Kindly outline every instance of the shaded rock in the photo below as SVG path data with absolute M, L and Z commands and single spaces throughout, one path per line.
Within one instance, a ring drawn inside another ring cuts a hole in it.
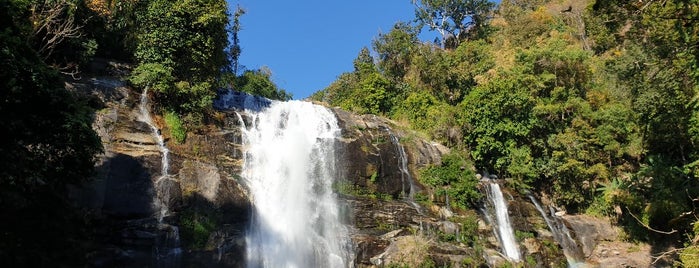
M 355 260 L 354 264 L 359 267 L 365 267 L 375 265 L 376 260 L 375 257 L 385 251 L 386 247 L 391 243 L 387 240 L 381 239 L 371 235 L 363 234 L 359 234 L 351 236 L 355 246 Z
M 160 159 L 151 158 L 136 158 L 123 154 L 116 154 L 105 161 L 100 167 L 107 170 L 104 185 L 103 192 L 104 199 L 101 207 L 102 213 L 121 218 L 136 218 L 149 217 L 154 213 L 153 202 L 155 195 L 155 191 L 152 179 L 153 175 L 152 171 L 144 165 L 144 162 L 158 162 Z
M 616 240 L 619 236 L 619 230 L 611 225 L 607 219 L 597 218 L 585 215 L 567 215 L 562 218 L 574 234 L 583 251 L 584 255 L 590 257 L 597 245 L 602 241 L 609 241 Z
M 178 172 L 178 176 L 182 186 L 182 191 L 187 195 L 197 192 L 207 199 L 213 202 L 217 197 L 221 180 L 221 177 L 216 167 L 212 165 L 190 160 L 183 160 L 182 167 Z

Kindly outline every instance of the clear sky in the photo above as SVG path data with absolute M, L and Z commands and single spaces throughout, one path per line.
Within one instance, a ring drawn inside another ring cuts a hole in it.
M 326 87 L 342 73 L 353 70 L 352 62 L 363 46 L 371 47 L 371 42 L 380 32 L 387 33 L 397 21 L 411 22 L 414 17 L 414 8 L 410 0 L 348 0 L 342 1 L 330 0 L 271 1 L 259 0 L 227 0 L 232 13 L 238 4 L 247 12 L 241 19 L 242 30 L 238 33 L 242 48 L 240 63 L 249 69 L 255 69 L 265 66 L 271 68 L 273 81 L 280 87 L 293 94 L 294 99 L 302 99 Z

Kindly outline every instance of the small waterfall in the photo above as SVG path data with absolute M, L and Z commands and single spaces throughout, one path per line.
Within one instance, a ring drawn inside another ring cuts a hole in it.
M 169 175 L 169 151 L 165 144 L 165 142 L 160 130 L 155 126 L 150 115 L 150 112 L 148 108 L 148 88 L 146 87 L 142 93 L 140 99 L 140 106 L 139 104 L 140 115 L 139 120 L 149 125 L 152 131 L 153 135 L 156 139 L 158 147 L 161 152 L 162 156 L 161 163 L 161 176 L 158 180 L 165 178 Z
M 569 230 L 558 216 L 554 215 L 555 211 L 551 211 L 551 219 L 545 212 L 538 200 L 532 195 L 528 193 L 528 196 L 537 209 L 541 214 L 552 233 L 554 238 L 562 247 L 568 263 L 568 267 L 572 268 L 575 267 L 579 267 L 583 262 L 583 254 L 581 249 L 571 235 Z
M 401 176 L 402 194 L 405 199 L 416 209 L 418 213 L 423 214 L 422 209 L 415 201 L 414 196 L 417 187 L 414 180 L 411 175 L 408 168 L 408 160 L 406 152 L 404 147 L 399 141 L 398 137 L 393 134 L 389 129 L 387 129 L 391 142 L 394 146 L 396 148 L 396 152 L 399 157 L 399 164 L 398 166 Z M 409 187 L 409 191 L 406 195 L 406 188 L 405 190 L 406 180 Z
M 139 109 L 140 113 L 139 120 L 149 125 L 157 142 L 157 145 L 161 153 L 161 172 L 160 176 L 154 183 L 157 190 L 157 197 L 154 203 L 159 210 L 157 215 L 158 223 L 158 229 L 165 233 L 164 238 L 157 242 L 154 254 L 159 267 L 175 267 L 179 266 L 182 251 L 180 247 L 179 227 L 168 224 L 163 221 L 169 212 L 169 205 L 167 200 L 170 195 L 169 190 L 169 182 L 170 178 L 169 169 L 169 151 L 165 144 L 165 142 L 160 130 L 156 127 L 152 120 L 148 106 L 148 88 L 146 87 L 142 93 L 140 99 Z
M 521 255 L 515 238 L 513 229 L 510 223 L 507 206 L 502 192 L 499 185 L 494 182 L 487 182 L 486 187 L 488 188 L 487 195 L 488 200 L 487 205 L 487 212 L 489 212 L 495 216 L 494 222 L 490 216 L 485 216 L 492 224 L 494 231 L 502 246 L 504 255 L 508 257 L 511 261 L 517 262 L 521 260 Z
M 247 267 L 351 267 L 351 245 L 346 227 L 340 223 L 340 211 L 332 185 L 336 173 L 335 144 L 340 132 L 335 116 L 326 108 L 301 101 L 257 103 L 246 99 L 239 102 L 243 104 L 247 114 L 252 117 L 247 127 L 243 131 L 243 142 L 246 148 L 242 175 L 250 191 L 254 206 L 251 223 L 246 235 L 247 255 Z

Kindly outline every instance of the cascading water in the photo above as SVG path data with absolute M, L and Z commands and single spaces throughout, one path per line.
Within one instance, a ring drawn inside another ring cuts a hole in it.
M 165 144 L 164 138 L 158 128 L 154 124 L 148 108 L 148 88 L 146 87 L 142 93 L 140 99 L 140 106 L 139 104 L 140 115 L 139 120 L 149 125 L 152 131 L 153 135 L 156 139 L 158 147 L 161 152 L 162 156 L 161 161 L 161 176 L 158 180 L 162 179 L 168 176 L 169 168 L 169 151 Z
M 165 233 L 164 238 L 157 243 L 155 250 L 155 257 L 158 262 L 158 266 L 165 267 L 170 267 L 179 266 L 179 259 L 181 254 L 179 230 L 177 226 L 163 223 L 164 217 L 168 215 L 169 209 L 167 199 L 168 193 L 159 189 L 168 187 L 157 187 L 158 189 L 156 196 L 155 205 L 158 209 L 158 213 L 157 217 L 159 225 L 159 229 Z M 140 113 L 139 120 L 149 125 L 157 142 L 157 145 L 162 155 L 161 160 L 161 175 L 155 182 L 156 187 L 161 185 L 164 181 L 171 179 L 169 173 L 169 151 L 165 144 L 164 138 L 159 130 L 154 124 L 148 108 L 148 88 L 146 87 L 142 93 L 140 99 L 139 109 Z
M 417 213 L 422 213 L 422 209 L 414 200 L 414 196 L 416 189 L 415 181 L 413 179 L 409 171 L 408 166 L 408 161 L 404 146 L 400 143 L 398 137 L 394 135 L 387 129 L 391 142 L 394 146 L 399 157 L 399 165 L 398 165 L 401 176 L 402 191 L 402 195 L 407 198 L 407 201 L 419 212 Z M 406 188 L 405 190 L 406 180 L 409 185 L 409 191 L 406 195 Z
M 336 175 L 335 144 L 340 132 L 335 116 L 326 108 L 306 102 L 295 101 L 285 102 L 267 102 L 261 105 L 255 102 L 250 102 L 247 98 L 241 102 L 251 119 L 243 131 L 243 142 L 246 148 L 242 175 L 249 189 L 254 205 L 254 210 L 250 226 L 246 236 L 248 267 L 350 267 L 351 253 L 347 229 L 340 222 L 340 210 L 331 186 Z
M 515 238 L 513 229 L 510 223 L 507 206 L 502 192 L 499 185 L 494 182 L 487 182 L 486 186 L 488 189 L 487 194 L 488 200 L 487 209 L 495 215 L 495 221 L 490 220 L 496 235 L 499 239 L 502 246 L 504 255 L 508 257 L 511 260 L 517 262 L 521 260 L 521 255 L 517 244 Z
M 541 214 L 552 233 L 555 239 L 562 247 L 568 263 L 568 267 L 572 268 L 581 266 L 583 263 L 583 254 L 581 249 L 571 235 L 569 230 L 557 215 L 556 216 L 552 210 L 551 218 L 548 217 L 541 205 L 533 195 L 529 194 L 528 196 L 537 209 Z

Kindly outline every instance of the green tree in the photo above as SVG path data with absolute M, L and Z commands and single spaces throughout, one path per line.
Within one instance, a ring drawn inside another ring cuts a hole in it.
M 246 92 L 254 95 L 258 95 L 266 98 L 285 101 L 289 100 L 293 97 L 283 89 L 279 89 L 271 79 L 271 71 L 267 68 L 264 67 L 259 70 L 247 70 L 240 76 L 236 80 L 234 88 L 239 91 Z
M 138 12 L 137 18 L 138 30 L 136 37 L 136 48 L 134 53 L 139 65 L 149 65 L 145 68 L 157 67 L 170 72 L 170 76 L 163 77 L 163 81 L 152 84 L 167 84 L 171 81 L 186 81 L 190 86 L 181 86 L 175 89 L 168 90 L 164 88 L 156 92 L 156 100 L 167 108 L 181 114 L 188 113 L 200 113 L 210 108 L 212 99 L 215 94 L 214 87 L 222 72 L 229 63 L 229 58 L 226 52 L 228 45 L 228 34 L 227 27 L 228 23 L 227 2 L 219 0 L 193 0 L 176 2 L 163 0 L 155 0 L 143 3 L 142 11 Z
M 390 80 L 396 82 L 401 81 L 407 72 L 411 62 L 411 57 L 415 50 L 419 42 L 417 37 L 418 30 L 403 22 L 397 22 L 389 33 L 385 34 L 381 34 L 372 42 L 374 51 L 378 54 L 378 66 L 381 72 Z
M 440 165 L 427 167 L 426 169 L 422 170 L 420 178 L 422 182 L 435 188 L 435 194 L 439 196 L 447 195 L 452 202 L 452 205 L 464 209 L 472 207 L 481 196 L 477 189 L 479 182 L 474 173 L 466 167 L 470 165 L 465 156 L 458 152 L 453 152 L 442 157 L 442 162 Z
M 495 4 L 487 0 L 412 0 L 416 8 L 415 15 L 420 27 L 428 26 L 430 30 L 435 30 L 439 32 L 442 37 L 441 44 L 446 48 L 456 48 L 462 40 L 469 39 L 479 38 L 483 37 L 487 30 L 488 17 Z
M 367 75 L 352 89 L 349 98 L 343 100 L 340 104 L 342 108 L 362 114 L 374 114 L 378 115 L 385 114 L 392 108 L 392 90 L 390 81 L 389 81 L 376 71 Z
M 3 141 L 0 145 L 0 210 L 0 230 L 0 260 L 4 265 L 16 267 L 69 266 L 83 266 L 84 248 L 73 241 L 84 236 L 82 220 L 72 209 L 67 200 L 67 185 L 84 182 L 93 172 L 97 154 L 101 152 L 101 141 L 91 127 L 93 111 L 84 100 L 64 88 L 64 83 L 56 70 L 47 66 L 37 52 L 27 42 L 32 34 L 29 30 L 31 23 L 19 1 L 0 1 L 0 88 L 0 125 Z M 38 255 L 30 252 L 44 252 Z

